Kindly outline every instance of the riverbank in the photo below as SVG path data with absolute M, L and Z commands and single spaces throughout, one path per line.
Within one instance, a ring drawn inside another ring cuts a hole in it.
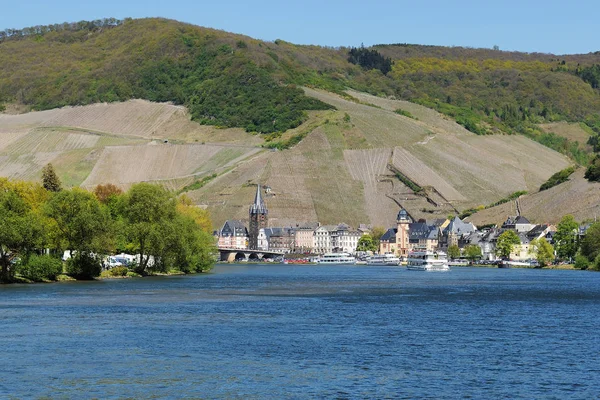
M 127 271 L 125 275 L 112 275 L 110 270 L 105 270 L 97 277 L 88 280 L 76 279 L 64 273 L 57 276 L 55 280 L 32 280 L 19 275 L 14 276 L 12 282 L 0 282 L 0 285 L 23 284 L 42 284 L 68 282 L 84 282 L 95 281 L 114 280 L 138 278 L 175 276 L 205 274 L 210 272 L 212 270 L 208 270 L 187 274 L 183 271 L 175 270 L 164 273 L 158 272 L 145 275 L 141 275 L 131 271 Z

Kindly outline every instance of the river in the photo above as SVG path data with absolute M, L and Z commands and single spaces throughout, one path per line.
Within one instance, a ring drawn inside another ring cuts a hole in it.
M 32 285 L 5 285 L 0 287 L 0 398 L 281 398 L 516 398 L 593 399 L 600 395 L 600 274 L 579 271 L 458 268 L 446 273 L 417 272 L 394 267 L 248 265 L 217 265 L 212 273 L 199 275 Z

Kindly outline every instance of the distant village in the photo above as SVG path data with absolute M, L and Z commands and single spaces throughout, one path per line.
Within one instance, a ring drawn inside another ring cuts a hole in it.
M 519 236 L 520 244 L 514 246 L 509 259 L 517 261 L 531 260 L 530 242 L 544 238 L 552 245 L 557 226 L 546 224 L 533 224 L 524 216 L 509 216 L 501 227 L 489 227 L 480 230 L 470 222 L 464 222 L 457 216 L 452 219 L 442 218 L 438 219 L 416 220 L 404 209 L 399 209 L 394 228 L 389 228 L 379 239 L 379 254 L 391 253 L 405 259 L 411 251 L 447 251 L 450 246 L 456 246 L 461 250 L 471 245 L 478 246 L 481 250 L 481 260 L 497 261 L 496 246 L 499 235 L 508 230 L 512 230 Z M 218 240 L 218 248 L 225 249 L 269 251 L 287 253 L 314 254 L 339 253 L 356 254 L 359 241 L 363 236 L 371 234 L 371 226 L 362 224 L 355 228 L 343 223 L 336 225 L 322 225 L 318 222 L 303 223 L 287 227 L 268 227 L 268 210 L 264 202 L 259 184 L 253 204 L 249 208 L 249 226 L 238 220 L 227 220 L 220 229 L 214 233 Z M 590 224 L 581 226 L 575 234 L 582 237 Z

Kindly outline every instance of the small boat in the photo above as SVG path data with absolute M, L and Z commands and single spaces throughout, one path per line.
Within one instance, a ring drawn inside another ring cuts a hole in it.
M 531 267 L 531 263 L 512 261 L 505 260 L 498 264 L 498 268 L 510 268 L 517 267 L 524 268 Z
M 368 262 L 365 260 L 357 260 L 355 263 L 355 265 L 368 265 Z
M 370 257 L 367 261 L 367 265 L 377 265 L 396 266 L 400 265 L 400 259 L 391 253 L 386 253 L 382 255 L 374 255 Z
M 320 264 L 355 264 L 356 258 L 347 253 L 328 253 L 318 258 L 317 263 Z
M 450 269 L 448 262 L 446 253 L 442 252 L 424 251 L 414 251 L 409 253 L 407 261 L 407 270 L 432 271 L 449 271 Z

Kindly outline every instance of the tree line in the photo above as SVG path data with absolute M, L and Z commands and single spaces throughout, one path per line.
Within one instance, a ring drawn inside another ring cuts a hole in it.
M 211 223 L 207 212 L 193 205 L 188 197 L 182 196 L 178 197 L 160 186 L 146 183 L 135 184 L 125 192 L 112 184 L 98 185 L 92 192 L 79 188 L 63 189 L 50 164 L 44 170 L 42 183 L 19 181 L 0 178 L 0 282 L 13 282 L 17 277 L 35 281 L 44 280 L 53 280 L 63 273 L 77 279 L 91 279 L 100 275 L 104 258 L 107 254 L 124 252 L 137 255 L 137 260 L 124 271 L 141 275 L 176 270 L 185 273 L 201 272 L 210 269 L 214 260 L 214 243 L 211 233 Z M 60 259 L 64 251 L 69 251 L 71 256 L 64 266 Z
M 298 126 L 308 118 L 306 110 L 322 110 L 334 108 L 318 100 L 306 96 L 302 89 L 289 84 L 258 65 L 247 46 L 231 43 L 198 27 L 160 19 L 131 20 L 126 22 L 108 19 L 54 27 L 61 30 L 40 36 L 11 33 L 9 37 L 20 37 L 24 40 L 8 40 L 0 43 L 0 102 L 16 102 L 28 105 L 37 110 L 49 109 L 71 105 L 82 105 L 100 102 L 126 101 L 135 97 L 160 102 L 171 102 L 187 106 L 193 119 L 203 124 L 225 127 L 240 127 L 249 132 L 269 133 L 285 131 Z M 93 35 L 87 35 L 88 29 L 100 31 Z M 43 57 L 44 63 L 36 62 Z
M 40 25 L 33 26 L 20 29 L 8 28 L 0 31 L 0 42 L 10 39 L 15 40 L 21 39 L 33 36 L 41 36 L 53 32 L 62 32 L 97 31 L 104 28 L 111 28 L 132 20 L 131 18 L 126 18 L 122 20 L 114 18 L 104 18 L 91 21 L 65 22 L 60 24 Z
M 375 69 L 379 70 L 383 74 L 385 75 L 392 70 L 392 62 L 391 58 L 387 58 L 374 49 L 369 50 L 362 46 L 359 48 L 351 48 L 348 53 L 348 62 L 359 65 L 364 69 L 368 70 Z

